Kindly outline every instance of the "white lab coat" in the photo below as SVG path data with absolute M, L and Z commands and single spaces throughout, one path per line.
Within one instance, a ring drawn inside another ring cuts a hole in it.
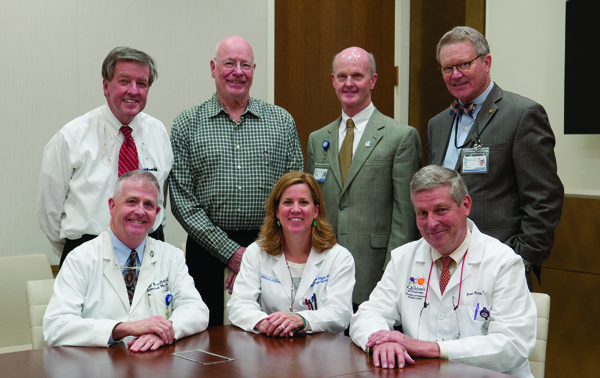
M 207 329 L 209 311 L 194 286 L 193 279 L 189 276 L 182 251 L 170 245 L 148 237 L 138 278 L 133 300 L 130 306 L 125 283 L 111 242 L 109 232 L 105 231 L 98 237 L 72 251 L 67 257 L 55 281 L 54 292 L 45 314 L 43 322 L 44 339 L 49 346 L 67 345 L 78 346 L 107 346 L 114 327 L 117 323 L 144 319 L 158 314 L 172 321 L 176 339 L 197 333 Z M 170 293 L 173 297 L 171 305 L 167 307 L 165 297 Z
M 429 244 L 423 239 L 405 245 L 392 251 L 392 259 L 388 265 L 383 276 L 367 302 L 363 303 L 351 321 L 350 334 L 354 342 L 364 349 L 368 338 L 372 333 L 384 329 L 391 329 L 396 324 L 401 324 L 405 335 L 427 341 L 442 341 L 447 350 L 449 360 L 459 362 L 521 377 L 532 377 L 529 367 L 528 357 L 535 345 L 536 337 L 537 313 L 535 304 L 527 288 L 522 259 L 507 246 L 495 239 L 481 233 L 469 219 L 472 236 L 465 260 L 462 284 L 460 289 L 461 264 L 456 268 L 442 297 L 439 286 L 439 278 L 434 265 L 427 296 L 428 307 L 424 309 L 424 301 L 432 260 Z M 482 334 L 484 321 L 480 314 L 484 306 L 489 312 L 488 335 Z M 460 304 L 455 315 L 452 305 L 457 303 L 460 291 Z M 451 340 L 458 336 L 457 322 L 460 327 L 460 340 Z
M 355 282 L 355 267 L 353 258 L 349 251 L 338 244 L 320 254 L 311 249 L 294 301 L 293 312 L 302 315 L 310 325 L 310 333 L 326 331 L 337 333 L 342 332 L 348 327 L 352 313 L 352 294 Z M 259 332 L 253 328 L 256 324 L 270 314 L 278 311 L 290 312 L 292 279 L 283 254 L 272 256 L 262 251 L 257 243 L 253 243 L 245 250 L 239 274 L 236 279 L 232 296 L 227 305 L 230 320 L 235 325 L 249 332 Z M 314 293 L 317 299 L 317 310 L 309 310 L 304 299 L 311 298 Z

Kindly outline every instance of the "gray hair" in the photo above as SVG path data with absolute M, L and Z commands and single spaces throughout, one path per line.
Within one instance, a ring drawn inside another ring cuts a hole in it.
M 376 72 L 376 64 L 375 59 L 372 53 L 367 52 L 367 56 L 370 70 L 370 77 L 372 77 Z M 332 72 L 335 73 L 335 61 L 339 54 L 339 53 L 334 56 L 332 63 Z
M 436 58 L 439 64 L 440 62 L 440 52 L 442 47 L 446 45 L 468 41 L 473 45 L 474 50 L 477 55 L 486 55 L 490 53 L 489 45 L 485 37 L 478 31 L 470 27 L 464 26 L 458 26 L 444 34 L 444 35 L 437 44 Z
M 468 193 L 466 184 L 458 172 L 444 167 L 433 165 L 432 165 L 421 168 L 418 172 L 414 174 L 410 184 L 411 200 L 414 204 L 414 196 L 418 191 L 429 190 L 444 186 L 450 186 L 450 195 L 457 205 L 460 206 L 461 202 Z
M 132 48 L 120 46 L 115 48 L 109 52 L 102 65 L 102 77 L 110 82 L 112 80 L 114 73 L 114 68 L 117 62 L 117 61 L 136 62 L 141 65 L 149 67 L 149 74 L 148 85 L 151 86 L 154 81 L 158 76 L 154 60 L 147 54 L 141 51 Z
M 218 62 L 219 60 L 217 58 L 218 52 L 218 48 L 219 50 L 220 44 L 224 41 L 221 41 L 216 45 L 213 57 L 213 60 Z M 251 61 L 253 65 L 254 63 L 254 52 L 252 49 L 252 59 Z M 246 42 L 249 44 L 247 41 Z
M 123 175 L 118 178 L 115 184 L 112 197 L 116 199 L 120 198 L 124 181 L 129 180 L 134 180 L 143 185 L 152 187 L 154 185 L 160 194 L 160 185 L 155 175 L 147 171 L 140 169 L 124 173 Z

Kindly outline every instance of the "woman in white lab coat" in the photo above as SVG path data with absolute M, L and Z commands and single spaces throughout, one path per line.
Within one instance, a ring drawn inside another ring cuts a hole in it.
M 247 331 L 266 334 L 275 337 L 289 337 L 295 334 L 327 331 L 341 333 L 348 327 L 352 311 L 351 297 L 355 281 L 354 274 L 354 261 L 349 251 L 336 243 L 334 233 L 326 218 L 321 190 L 312 175 L 297 170 L 283 176 L 275 186 L 266 204 L 266 216 L 257 241 L 249 246 L 244 253 L 240 271 L 236 278 L 231 300 L 227 304 L 230 319 L 233 324 Z

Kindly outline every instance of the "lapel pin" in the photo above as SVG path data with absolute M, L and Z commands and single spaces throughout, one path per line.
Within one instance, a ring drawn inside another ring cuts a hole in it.
M 153 259 L 154 255 L 154 251 L 152 249 L 150 252 L 150 257 L 152 257 Z
M 322 144 L 322 146 L 324 150 L 324 152 L 328 152 L 327 151 L 330 145 L 330 142 L 328 140 L 324 140 Z
M 370 147 L 371 146 L 371 142 L 369 139 L 365 144 L 366 147 Z
M 492 114 L 493 113 L 493 109 L 490 109 L 489 112 L 489 114 Z

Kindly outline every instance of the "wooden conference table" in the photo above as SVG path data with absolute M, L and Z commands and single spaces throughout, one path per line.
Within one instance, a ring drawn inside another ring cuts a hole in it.
M 247 333 L 233 326 L 212 327 L 197 335 L 182 339 L 169 346 L 160 348 L 156 351 L 143 353 L 130 353 L 123 343 L 109 348 L 69 347 L 55 347 L 4 354 L 0 354 L 0 376 L 5 378 L 52 377 L 69 378 L 120 377 L 159 378 L 182 377 L 265 377 L 284 378 L 301 377 L 313 378 L 324 377 L 446 377 L 466 378 L 473 377 L 500 378 L 510 376 L 463 364 L 437 359 L 418 359 L 415 365 L 408 365 L 403 369 L 381 369 L 373 366 L 372 357 L 353 344 L 349 337 L 328 333 L 322 333 L 294 339 L 271 338 L 258 334 Z M 203 365 L 172 354 L 188 351 L 213 360 L 213 356 L 193 351 L 199 349 L 235 360 Z

